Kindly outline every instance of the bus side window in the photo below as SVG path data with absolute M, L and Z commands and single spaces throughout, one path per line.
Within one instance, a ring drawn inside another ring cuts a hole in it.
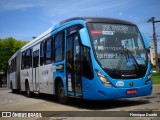
M 12 59 L 12 72 L 14 72 L 14 59 Z
M 45 62 L 46 64 L 50 64 L 52 60 L 52 39 L 49 39 L 45 41 Z
M 25 66 L 26 69 L 30 68 L 31 64 L 30 60 L 31 58 L 31 52 L 29 48 L 26 52 L 25 62 L 26 64 L 26 68 Z
M 10 73 L 10 66 L 8 62 L 7 71 L 9 75 Z
M 15 57 L 13 60 L 13 72 L 15 72 Z
M 92 67 L 93 69 L 90 55 L 90 51 L 89 48 L 85 47 L 82 46 L 82 59 L 81 57 L 82 61 L 82 74 L 83 76 L 88 78 L 91 79 L 93 78 L 93 71 Z
M 13 71 L 13 60 L 11 60 L 11 74 Z
M 25 67 L 25 51 L 22 53 L 21 62 L 22 60 L 21 65 L 21 69 L 23 70 Z
M 33 68 L 35 68 L 39 66 L 39 50 L 38 50 L 34 52 L 33 55 Z
M 15 71 L 17 71 L 17 58 L 15 56 L 15 63 L 14 68 L 15 66 Z
M 44 54 L 45 52 L 44 49 L 45 51 L 44 47 L 45 49 L 44 42 L 41 42 L 40 49 L 40 65 L 42 66 L 44 63 Z
M 22 71 L 24 67 L 22 66 L 24 66 L 23 61 L 23 52 L 21 55 L 21 69 Z
M 64 58 L 64 32 L 62 32 L 58 33 L 55 37 L 54 42 L 54 60 L 55 62 L 62 61 Z
M 30 63 L 30 67 L 32 68 L 32 49 L 30 49 L 30 61 L 29 59 Z

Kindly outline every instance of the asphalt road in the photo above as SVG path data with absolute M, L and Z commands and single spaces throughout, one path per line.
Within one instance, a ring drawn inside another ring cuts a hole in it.
M 95 120 L 100 119 L 105 120 L 107 115 L 107 119 L 117 119 L 121 120 L 126 119 L 126 120 L 137 119 L 145 119 L 150 120 L 148 119 L 156 120 L 160 119 L 160 118 L 155 115 L 156 114 L 160 117 L 160 85 L 154 86 L 154 87 L 152 95 L 148 96 L 134 98 L 124 99 L 113 100 L 103 101 L 88 101 L 77 99 L 71 99 L 69 103 L 66 105 L 59 104 L 55 96 L 49 95 L 44 94 L 36 95 L 32 98 L 27 98 L 24 93 L 17 94 L 15 93 L 11 93 L 9 89 L 5 88 L 0 88 L 0 111 L 16 111 L 20 112 L 31 111 L 40 111 L 44 113 L 43 111 L 51 111 L 46 113 L 47 114 L 45 115 L 49 117 L 41 118 L 38 115 L 38 118 L 24 118 L 27 119 L 31 119 L 36 120 L 34 119 L 43 120 L 64 120 L 62 119 L 71 120 L 77 119 L 80 120 L 84 119 L 91 120 Z M 146 117 L 133 116 L 136 114 L 131 115 L 132 111 L 137 114 L 137 110 L 138 112 L 139 110 L 141 115 L 148 113 L 152 115 L 153 115 L 153 117 L 149 117 L 145 116 Z M 9 119 L 13 119 L 17 120 L 17 118 L 3 118 L 1 117 L 0 119 L 6 120 Z M 123 113 L 125 117 L 121 117 L 123 116 Z M 68 112 L 68 111 L 72 111 L 73 112 Z M 87 117 L 84 115 L 88 115 Z M 91 116 L 93 115 L 94 117 Z M 103 117 L 100 116 L 102 115 Z

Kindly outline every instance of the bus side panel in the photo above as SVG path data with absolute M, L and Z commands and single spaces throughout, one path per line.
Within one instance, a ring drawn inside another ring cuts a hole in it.
M 15 89 L 17 88 L 16 79 L 17 78 L 16 73 L 18 72 L 13 72 L 11 73 L 10 73 L 9 77 L 10 81 L 9 79 L 10 83 L 11 86 L 11 82 L 12 84 L 12 88 Z
M 66 70 L 65 66 L 65 62 L 64 61 L 60 61 L 62 62 L 52 63 L 53 67 L 52 66 L 53 70 L 53 73 L 52 71 L 53 75 L 53 94 L 55 94 L 55 89 L 58 89 L 54 87 L 58 87 L 54 85 L 56 84 L 55 83 L 60 81 L 56 81 L 56 78 L 60 78 L 62 81 L 60 82 L 63 82 L 64 87 L 66 96 L 67 94 L 66 79 L 66 75 L 65 68 Z M 60 66 L 64 66 L 62 68 L 58 67 Z
M 40 89 L 41 94 L 42 93 L 53 94 L 53 71 L 52 64 L 50 64 L 46 65 L 40 66 L 39 71 L 39 84 L 40 86 L 39 85 Z
M 20 74 L 21 72 L 20 77 L 21 81 L 20 85 L 21 87 L 21 91 L 25 91 L 25 73 L 24 75 L 25 70 L 21 70 Z M 27 75 L 26 74 L 26 76 L 27 76 Z
M 33 84 L 32 79 L 32 68 L 28 68 L 30 69 L 21 70 L 21 76 L 20 74 L 21 78 L 20 76 L 21 80 L 21 91 L 25 91 L 26 90 L 25 87 L 25 82 L 27 79 L 28 83 L 29 81 L 30 91 L 33 91 L 33 86 L 32 82 Z
M 12 88 L 14 89 L 18 89 L 17 80 L 17 72 L 13 72 L 9 74 L 8 79 L 8 88 L 11 88 L 11 82 L 12 84 Z

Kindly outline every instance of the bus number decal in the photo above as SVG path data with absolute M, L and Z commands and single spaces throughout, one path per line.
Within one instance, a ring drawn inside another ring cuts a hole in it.
M 97 53 L 97 58 L 102 59 L 109 59 L 107 58 L 113 59 L 117 59 L 118 57 L 117 53 L 113 54 L 115 53 L 103 53 L 105 54 L 101 53 Z

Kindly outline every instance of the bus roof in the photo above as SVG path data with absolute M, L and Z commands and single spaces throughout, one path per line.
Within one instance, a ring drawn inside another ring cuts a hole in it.
M 9 58 L 8 63 L 14 58 L 17 56 L 20 51 L 20 48 L 17 52 L 16 50 L 16 53 L 15 53 Z
M 27 44 L 21 48 L 22 51 L 27 47 L 31 45 L 44 38 L 46 37 L 44 36 L 46 36 L 50 33 L 52 32 L 53 28 L 52 26 L 51 28 L 46 31 L 38 36 L 32 40 Z
M 134 23 L 127 21 L 113 18 L 99 17 L 73 17 L 75 18 L 70 18 L 65 20 L 61 22 L 60 21 L 60 25 L 61 25 L 68 22 L 75 20 L 84 20 L 86 22 L 103 22 L 112 23 L 123 24 L 136 25 Z
M 60 22 L 61 23 L 57 24 L 53 27 L 52 27 L 48 30 L 43 33 L 37 37 L 21 48 L 22 51 L 26 49 L 29 49 L 27 48 L 34 44 L 38 42 L 36 41 L 40 41 L 44 39 L 53 31 L 64 25 L 65 23 L 70 22 L 76 20 L 82 20 L 86 22 L 103 22 L 112 23 L 121 24 L 136 25 L 128 21 L 117 19 L 112 18 L 98 17 L 73 17 L 75 18 L 70 18 Z

